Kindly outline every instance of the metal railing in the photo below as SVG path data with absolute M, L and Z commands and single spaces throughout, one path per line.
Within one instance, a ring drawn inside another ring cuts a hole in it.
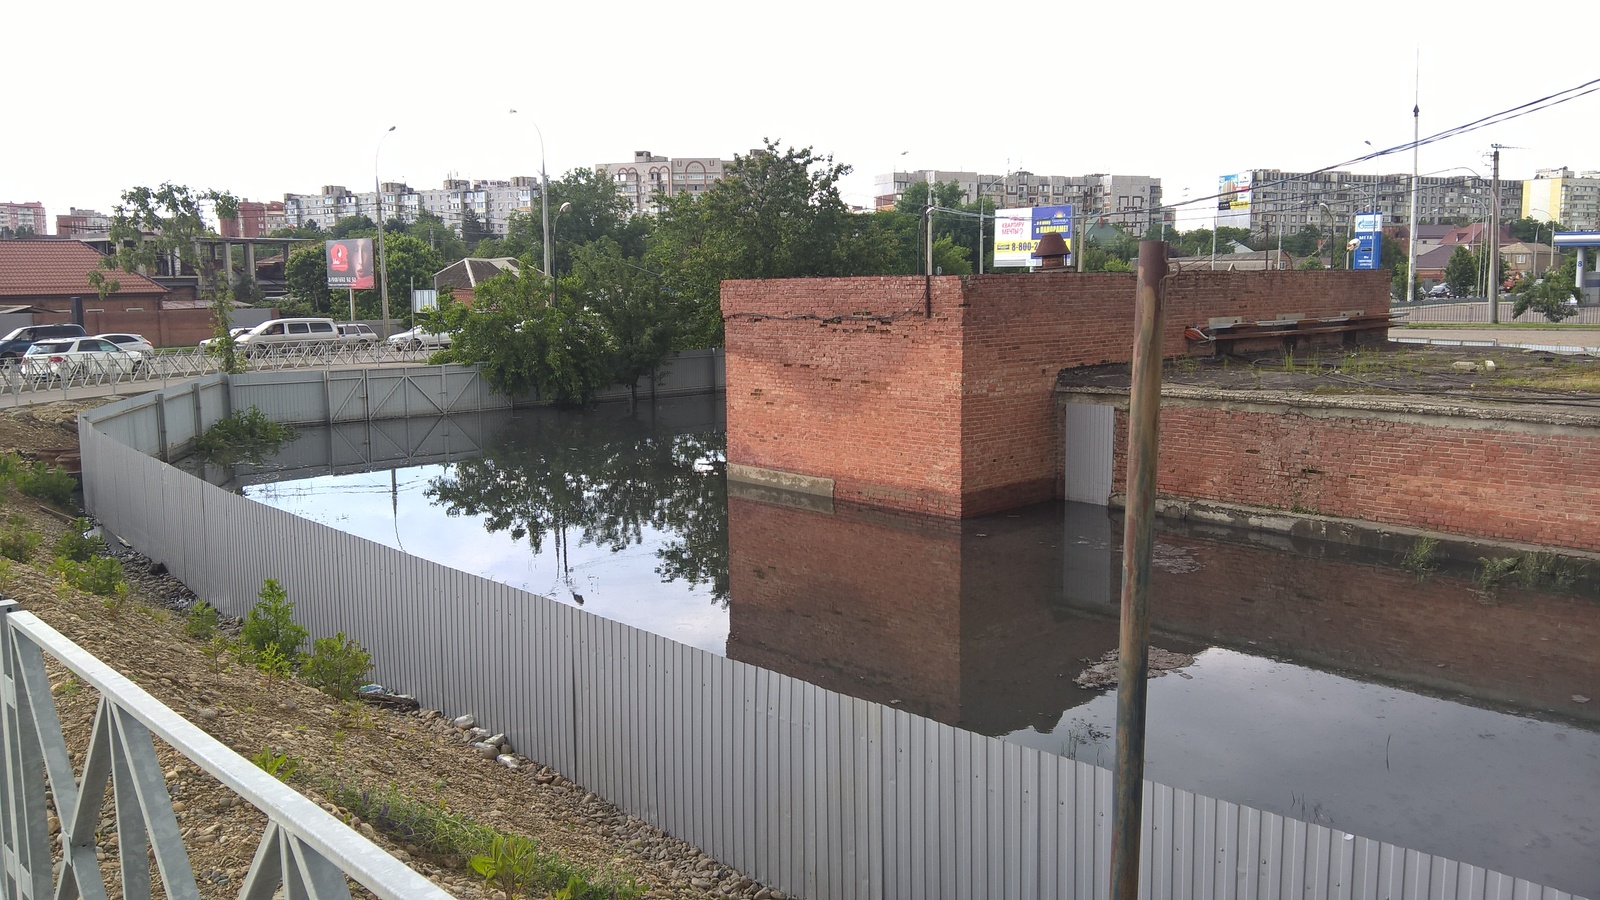
M 157 737 L 266 815 L 267 823 L 238 897 L 267 898 L 280 889 L 286 900 L 350 899 L 347 877 L 384 899 L 447 898 L 451 896 L 319 807 L 180 716 L 10 599 L 0 602 L 0 659 L 3 663 L 5 777 L 1 815 L 6 898 L 82 897 L 91 900 L 108 896 L 96 851 L 107 787 L 112 793 L 121 897 L 151 897 L 153 881 L 146 857 L 154 858 L 165 897 L 197 899 L 200 895 L 152 739 Z M 74 771 L 45 666 L 46 653 L 101 695 L 80 774 Z M 60 871 L 54 872 L 45 789 L 60 821 Z
M 1489 306 L 1486 298 L 1450 298 L 1409 303 L 1393 302 L 1392 311 L 1406 313 L 1404 324 L 1489 324 Z M 1600 306 L 1579 306 L 1574 309 L 1574 314 L 1558 323 L 1552 323 L 1541 313 L 1530 309 L 1519 316 L 1514 315 L 1514 301 L 1503 298 L 1499 301 L 1498 322 L 1502 324 L 1541 324 L 1553 327 L 1568 327 L 1578 325 L 1600 325 Z

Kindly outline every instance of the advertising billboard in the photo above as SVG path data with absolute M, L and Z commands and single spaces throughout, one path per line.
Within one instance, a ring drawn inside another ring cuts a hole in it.
M 1358 243 L 1353 252 L 1353 261 L 1352 268 L 1358 270 L 1375 270 L 1381 267 L 1381 216 L 1376 213 L 1354 215 L 1354 238 Z
M 1040 207 L 997 209 L 995 213 L 995 235 L 993 247 L 993 266 L 998 267 L 1027 267 L 1039 265 L 1039 260 L 1033 255 L 1043 234 L 1054 232 L 1061 233 L 1070 252 L 1072 246 L 1073 226 L 1073 207 L 1069 205 Z
M 372 238 L 355 238 L 353 239 L 331 240 L 325 242 L 325 254 L 327 270 L 327 283 L 330 288 L 370 289 L 375 287 Z
M 1252 177 L 1249 172 L 1220 176 L 1216 223 L 1220 227 L 1236 227 L 1249 228 L 1252 198 Z

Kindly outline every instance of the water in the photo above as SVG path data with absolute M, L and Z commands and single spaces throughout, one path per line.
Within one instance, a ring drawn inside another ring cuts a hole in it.
M 633 415 L 618 405 L 583 414 L 535 411 L 309 431 L 268 466 L 232 472 L 247 495 L 309 518 L 719 653 L 980 732 L 1103 765 L 1111 763 L 1116 691 L 1081 688 L 1073 677 L 1116 644 L 1121 522 L 1101 507 L 1055 503 L 963 523 L 729 488 L 723 476 L 720 397 L 667 402 Z M 1496 869 L 1570 891 L 1600 896 L 1600 605 L 1594 596 L 1474 587 L 1470 573 L 1443 569 L 1423 580 L 1360 551 L 1267 535 L 1162 524 L 1154 557 L 1153 644 L 1195 657 L 1192 665 L 1151 681 L 1147 777 L 1167 784 Z

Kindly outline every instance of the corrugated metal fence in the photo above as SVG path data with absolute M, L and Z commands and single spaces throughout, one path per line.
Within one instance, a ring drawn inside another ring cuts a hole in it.
M 200 427 L 227 404 L 227 380 L 214 380 L 94 410 L 80 424 L 87 501 L 101 521 L 228 613 L 240 616 L 252 605 L 264 577 L 281 580 L 314 637 L 344 631 L 371 649 L 382 680 L 452 714 L 471 711 L 528 755 L 555 766 L 599 794 L 766 884 L 809 898 L 1099 898 L 1108 893 L 1110 773 L 1106 770 L 962 730 L 709 653 L 272 509 L 183 474 L 149 455 Z M 1568 895 L 1477 868 L 1147 782 L 1142 896 L 1216 898 L 1564 898 Z M 235 379 L 233 404 L 270 402 L 278 417 L 304 422 L 356 415 L 355 396 L 366 398 L 361 415 L 407 408 L 398 396 L 457 397 L 453 411 L 494 399 L 464 381 L 471 372 L 422 373 L 407 387 L 369 379 L 361 389 L 302 387 L 258 375 Z

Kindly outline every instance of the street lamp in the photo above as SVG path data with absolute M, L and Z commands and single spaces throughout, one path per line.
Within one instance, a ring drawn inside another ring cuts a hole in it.
M 571 202 L 563 202 L 557 212 L 555 221 L 551 224 L 550 239 L 550 245 L 553 246 L 555 225 L 559 223 L 560 217 L 571 210 Z M 555 307 L 557 300 L 557 283 L 555 274 L 551 268 L 547 268 L 546 273 L 552 280 L 552 293 L 551 306 Z M 549 250 L 547 246 L 547 259 L 549 256 Z
M 530 120 L 539 138 L 541 157 L 540 175 L 541 183 L 540 191 L 541 211 L 541 234 L 544 245 L 543 261 L 545 274 L 549 275 L 552 265 L 552 247 L 549 234 L 551 226 L 548 207 L 548 179 L 545 163 L 545 151 L 542 132 L 537 123 Z M 510 108 L 510 114 L 517 115 L 517 110 Z
M 380 139 L 374 159 L 376 209 L 378 218 L 378 249 L 380 276 L 381 316 L 381 337 L 385 339 L 389 336 L 389 322 L 390 314 L 388 293 L 384 234 L 383 199 L 379 171 L 379 162 L 382 146 L 387 137 L 395 131 L 397 126 L 391 126 Z
M 1333 216 L 1331 208 L 1327 202 L 1319 201 L 1316 205 L 1323 211 L 1325 221 L 1327 237 L 1326 240 L 1329 251 L 1329 267 L 1331 268 L 1334 261 L 1334 252 L 1332 247 L 1333 233 Z

